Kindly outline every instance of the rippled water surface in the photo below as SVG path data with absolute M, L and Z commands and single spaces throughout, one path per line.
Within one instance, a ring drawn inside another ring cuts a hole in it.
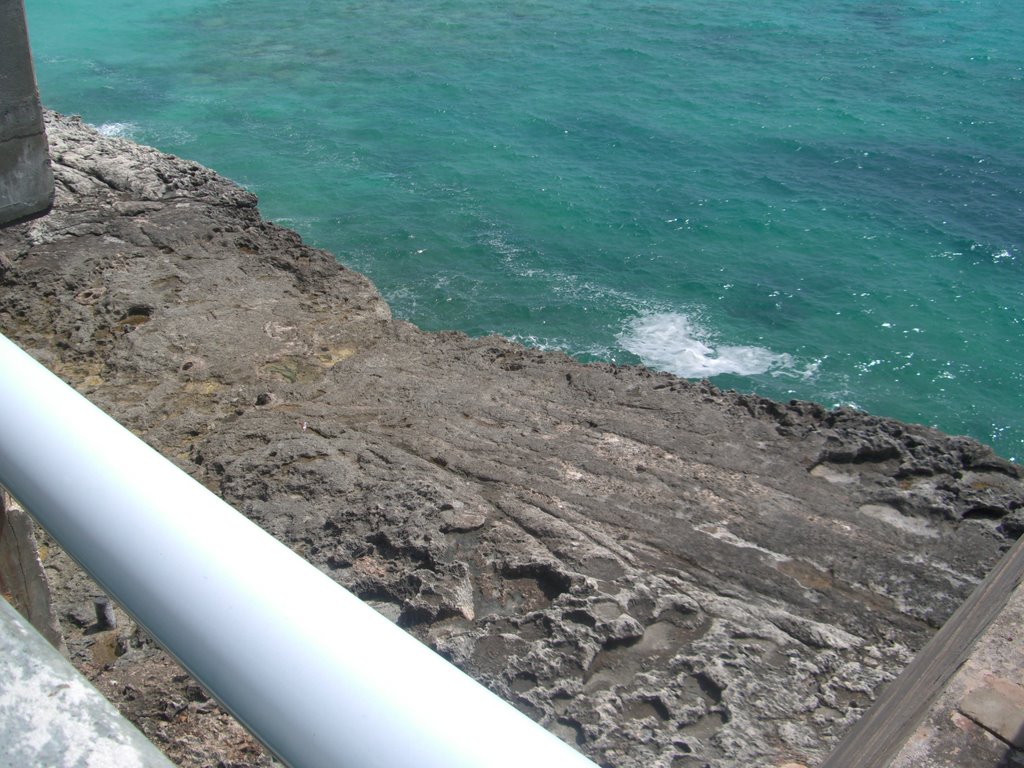
M 457 0 L 399 3 L 311 0 L 307 2 L 110 0 L 99 6 L 28 0 L 29 21 L 43 101 L 103 128 L 208 164 L 259 194 L 264 215 L 290 227 L 372 277 L 397 314 L 429 329 L 456 328 L 474 334 L 494 332 L 589 359 L 638 362 L 766 395 L 846 404 L 980 438 L 1008 457 L 1024 458 L 1024 61 L 1024 5 L 1017 0 L 912 0 L 900 4 L 843 0 L 781 0 L 771 3 L 523 0 L 514 4 Z

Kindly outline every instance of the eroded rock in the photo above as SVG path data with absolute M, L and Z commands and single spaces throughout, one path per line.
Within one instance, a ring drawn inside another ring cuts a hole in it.
M 55 210 L 43 219 L 0 231 L 0 329 L 205 485 L 397 623 L 602 764 L 630 768 L 815 764 L 971 590 L 1020 531 L 1022 483 L 1019 469 L 972 441 L 847 410 L 831 411 L 807 402 L 778 403 L 639 368 L 578 364 L 563 355 L 530 350 L 502 339 L 425 333 L 391 316 L 369 281 L 259 217 L 253 197 L 203 167 L 122 141 L 99 136 L 73 118 L 49 117 L 58 192 Z M 116 660 L 99 665 L 90 657 L 88 628 L 64 624 L 75 659 L 181 765 L 268 762 L 211 702 L 199 701 L 190 685 L 130 622 L 119 623 Z M 90 583 L 54 548 L 47 565 L 64 617 L 81 616 Z

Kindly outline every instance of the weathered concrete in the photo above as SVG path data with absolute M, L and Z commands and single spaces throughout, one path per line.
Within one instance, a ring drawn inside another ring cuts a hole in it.
M 60 766 L 64 768 L 175 768 L 172 764 L 59 654 L 5 600 L 0 600 L 0 766 Z
M 727 768 L 817 763 L 989 571 L 1022 528 L 1024 490 L 1020 470 L 973 441 L 848 410 L 833 411 L 805 402 L 779 403 L 637 368 L 585 364 L 497 339 L 426 333 L 393 318 L 370 282 L 257 214 L 254 197 L 201 166 L 92 131 L 75 120 L 53 117 L 49 127 L 58 192 L 53 213 L 0 232 L 0 330 L 172 460 L 328 574 L 601 764 L 618 768 Z M 94 588 L 54 547 L 45 562 L 75 662 L 174 759 L 184 765 L 263 765 L 269 759 L 122 614 L 113 631 L 96 631 Z
M 0 226 L 44 212 L 50 208 L 54 193 L 54 183 L 48 155 L 48 147 L 32 62 L 25 18 L 23 0 L 0 0 Z

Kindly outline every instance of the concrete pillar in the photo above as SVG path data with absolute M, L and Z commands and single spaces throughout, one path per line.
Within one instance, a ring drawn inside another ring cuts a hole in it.
M 53 177 L 49 162 L 48 147 L 29 46 L 23 0 L 0 0 L 0 226 L 45 212 L 52 206 L 54 191 Z

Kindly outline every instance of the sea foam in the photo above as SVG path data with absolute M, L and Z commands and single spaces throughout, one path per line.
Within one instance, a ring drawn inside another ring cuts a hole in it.
M 138 127 L 136 124 L 128 122 L 112 122 L 105 123 L 95 126 L 96 130 L 103 136 L 124 138 L 131 139 Z
M 765 348 L 754 346 L 715 345 L 714 337 L 691 317 L 680 313 L 658 313 L 641 316 L 630 321 L 619 337 L 619 343 L 623 348 L 639 357 L 648 366 L 668 371 L 685 378 L 704 378 L 723 374 L 754 375 L 792 370 L 794 362 L 792 356 L 773 352 Z

